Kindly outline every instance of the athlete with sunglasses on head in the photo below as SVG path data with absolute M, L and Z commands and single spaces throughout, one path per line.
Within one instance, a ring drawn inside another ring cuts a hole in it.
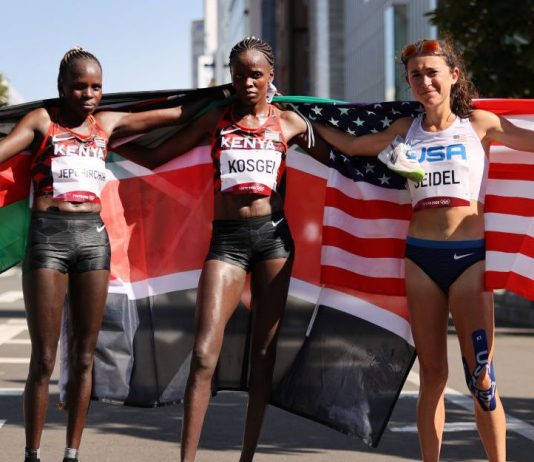
M 406 245 L 405 276 L 411 326 L 419 360 L 421 381 L 417 410 L 417 423 L 423 460 L 427 462 L 439 460 L 445 418 L 444 393 L 448 376 L 447 353 L 447 335 L 449 312 L 452 315 L 461 349 L 467 385 L 474 399 L 477 427 L 489 460 L 493 462 L 504 462 L 506 458 L 506 427 L 504 410 L 497 391 L 493 365 L 494 329 L 493 296 L 484 289 L 485 254 L 484 233 L 484 205 L 488 168 L 488 154 L 491 143 L 496 142 L 516 150 L 534 151 L 534 132 L 520 128 L 490 112 L 473 109 L 472 98 L 476 97 L 476 90 L 468 79 L 461 59 L 448 42 L 441 40 L 424 40 L 405 46 L 400 59 L 405 67 L 407 81 L 415 98 L 425 109 L 415 120 L 409 117 L 398 119 L 387 129 L 379 133 L 355 137 L 334 128 L 313 124 L 324 139 L 348 155 L 376 155 L 395 158 L 397 152 L 406 153 L 409 158 L 418 160 L 426 173 L 421 181 L 408 181 L 413 208 Z

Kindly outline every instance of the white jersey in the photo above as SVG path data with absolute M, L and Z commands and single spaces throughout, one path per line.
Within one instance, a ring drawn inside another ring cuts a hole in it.
M 445 130 L 434 132 L 425 131 L 422 126 L 423 114 L 420 114 L 413 122 L 406 136 L 406 142 L 412 146 L 406 156 L 417 159 L 426 173 L 424 179 L 420 182 L 407 181 L 411 195 L 412 205 L 415 210 L 423 208 L 466 206 L 473 200 L 484 203 L 488 171 L 488 161 L 479 138 L 472 126 L 470 120 L 457 117 L 453 124 Z

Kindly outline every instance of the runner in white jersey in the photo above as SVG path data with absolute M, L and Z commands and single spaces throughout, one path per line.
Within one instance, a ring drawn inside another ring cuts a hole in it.
M 405 266 L 405 276 L 411 326 L 420 365 L 421 385 L 417 409 L 417 423 L 423 461 L 438 461 L 445 419 L 444 396 L 448 373 L 446 344 L 449 312 L 453 317 L 461 350 L 467 385 L 474 399 L 477 427 L 488 458 L 492 462 L 504 462 L 506 458 L 506 432 L 505 415 L 497 390 L 493 367 L 494 323 L 492 294 L 484 289 L 485 250 L 484 243 L 484 204 L 489 146 L 494 142 L 522 151 L 534 151 L 534 132 L 520 128 L 492 113 L 472 108 L 472 99 L 477 93 L 466 75 L 462 62 L 449 43 L 441 40 L 423 40 L 406 46 L 402 53 L 402 61 L 413 96 L 422 104 L 424 111 L 418 118 L 400 118 L 383 132 L 355 137 L 334 128 L 314 125 L 322 137 L 341 151 L 349 155 L 396 157 L 387 152 L 392 144 L 395 149 L 407 153 L 408 158 L 418 160 L 426 173 L 421 182 L 408 181 L 414 210 L 408 232 Z M 407 144 L 397 142 L 396 137 L 406 139 Z

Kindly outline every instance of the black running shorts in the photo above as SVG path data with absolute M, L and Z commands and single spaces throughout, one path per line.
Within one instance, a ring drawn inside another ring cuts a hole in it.
M 287 221 L 282 213 L 271 215 L 233 220 L 214 220 L 213 225 L 213 230 L 209 252 L 206 260 L 217 260 L 224 261 L 242 268 L 249 272 L 257 262 L 271 259 L 288 258 L 294 254 L 294 244 Z
M 109 270 L 111 253 L 108 235 L 105 226 L 98 213 L 70 212 L 46 211 L 47 212 L 34 211 L 32 214 L 25 258 L 23 266 L 25 271 L 43 268 L 55 269 L 63 273 L 78 273 L 96 270 Z

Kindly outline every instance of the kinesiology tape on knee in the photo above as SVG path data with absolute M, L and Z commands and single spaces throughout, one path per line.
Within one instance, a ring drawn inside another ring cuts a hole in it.
M 482 329 L 473 332 L 472 337 L 476 363 L 473 373 L 471 373 L 465 357 L 462 358 L 463 362 L 466 381 L 468 387 L 473 396 L 476 398 L 483 410 L 488 411 L 493 411 L 496 407 L 496 382 L 493 367 L 493 363 L 488 361 L 489 357 L 489 350 L 485 331 Z M 484 372 L 486 372 L 491 381 L 490 387 L 484 389 L 477 386 L 477 382 Z

